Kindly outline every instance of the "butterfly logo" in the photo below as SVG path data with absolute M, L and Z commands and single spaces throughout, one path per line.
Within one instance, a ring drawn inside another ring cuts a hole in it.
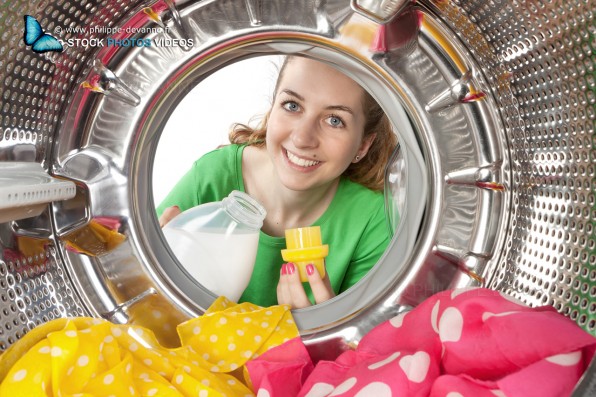
M 24 41 L 27 46 L 32 46 L 32 50 L 37 53 L 54 52 L 62 52 L 64 49 L 60 41 L 51 35 L 44 32 L 39 22 L 33 17 L 29 15 L 25 15 L 24 18 L 25 24 L 24 37 Z

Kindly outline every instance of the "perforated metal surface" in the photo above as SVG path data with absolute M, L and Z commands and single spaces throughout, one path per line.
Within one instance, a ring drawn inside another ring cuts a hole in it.
M 23 16 L 28 14 L 36 17 L 45 31 L 63 40 L 75 37 L 80 33 L 66 30 L 97 25 L 111 27 L 122 15 L 135 6 L 136 2 L 124 1 L 91 1 L 83 0 L 71 3 L 66 1 L 13 2 L 4 0 L 0 6 L 0 25 L 2 30 L 0 50 L 0 71 L 2 78 L 2 84 L 0 114 L 0 125 L 2 129 L 0 136 L 0 160 L 44 161 L 63 107 L 79 73 L 89 66 L 86 57 L 93 48 L 73 47 L 67 52 L 58 56 L 47 54 L 41 56 L 26 48 L 22 40 L 24 28 Z M 85 33 L 86 38 L 97 37 L 101 33 Z
M 70 285 L 69 281 L 63 270 L 58 264 L 54 249 L 50 247 L 45 250 L 41 250 L 32 256 L 23 256 L 11 258 L 6 258 L 8 249 L 4 249 L 4 261 L 0 262 L 0 349 L 3 350 L 36 326 L 56 318 L 71 316 L 81 316 L 85 313 Z
M 508 293 L 531 305 L 552 305 L 590 332 L 596 335 L 596 254 L 595 151 L 596 53 L 594 5 L 591 1 L 469 1 L 427 3 L 457 34 L 478 65 L 492 92 L 505 130 L 510 157 L 506 171 L 511 177 L 512 210 L 498 266 L 488 279 L 488 286 Z M 22 42 L 22 18 L 25 13 L 37 16 L 45 30 L 65 39 L 74 33 L 57 32 L 55 27 L 111 26 L 141 3 L 124 1 L 93 2 L 84 0 L 74 3 L 64 1 L 31 3 L 24 1 L 0 2 L 1 45 L 0 49 L 0 161 L 36 161 L 49 168 L 49 151 L 61 122 L 61 115 L 80 76 L 92 66 L 91 52 L 75 47 L 59 58 L 33 54 Z M 64 269 L 60 253 L 56 248 L 50 211 L 46 211 L 40 218 L 0 225 L 0 351 L 10 345 L 35 325 L 55 317 L 86 314 L 87 310 Z M 29 238 L 29 251 L 23 248 L 23 237 Z
M 474 43 L 468 37 L 478 33 L 487 38 L 497 59 L 486 65 L 485 73 L 492 78 L 510 140 L 513 181 L 514 212 L 508 234 L 504 260 L 489 286 L 508 293 L 531 305 L 551 305 L 571 318 L 591 333 L 596 335 L 596 240 L 594 229 L 596 222 L 595 177 L 596 151 L 595 125 L 596 81 L 593 73 L 596 66 L 595 7 L 593 1 L 534 1 L 530 2 L 480 1 L 458 1 L 468 18 L 453 9 L 446 14 L 454 27 L 467 42 Z M 500 79 L 507 79 L 511 85 L 513 97 L 507 92 L 500 92 Z M 499 75 L 489 69 L 499 65 Z
M 100 23 L 104 26 L 110 26 L 136 3 L 127 1 L 92 2 L 84 0 L 75 3 L 60 1 L 55 2 L 1 1 L 0 6 L 0 127 L 0 161 L 32 161 L 41 163 L 48 170 L 48 158 L 56 127 L 60 122 L 60 114 L 76 81 L 76 76 L 87 67 L 86 54 L 81 48 L 74 48 L 59 57 L 35 54 L 23 45 L 23 16 L 27 14 L 36 16 L 45 31 L 65 40 L 76 33 L 66 33 L 66 27 L 80 27 Z M 52 236 L 51 218 L 47 210 L 39 218 L 0 224 L 0 350 L 4 350 L 36 325 L 60 317 L 88 315 L 88 311 L 83 304 L 62 264 L 62 260 Z M 64 30 L 54 30 L 57 25 Z

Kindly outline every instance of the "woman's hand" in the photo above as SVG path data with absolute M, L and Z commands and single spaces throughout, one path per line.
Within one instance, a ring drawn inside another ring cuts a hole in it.
M 166 208 L 162 214 L 159 219 L 159 223 L 162 228 L 170 221 L 176 216 L 182 212 L 178 206 L 172 206 L 174 207 L 170 207 Z
M 299 273 L 296 265 L 292 263 L 282 264 L 280 279 L 277 288 L 277 294 L 278 304 L 286 304 L 290 305 L 292 309 L 302 308 L 311 306 L 311 303 L 307 296 L 301 281 Z M 316 303 L 318 304 L 330 299 L 335 296 L 334 292 L 326 275 L 323 279 L 312 264 L 306 266 L 308 280 L 310 284 Z

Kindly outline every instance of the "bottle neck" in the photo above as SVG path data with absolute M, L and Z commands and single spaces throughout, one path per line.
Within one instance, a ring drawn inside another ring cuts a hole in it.
M 243 224 L 252 229 L 257 230 L 261 229 L 262 225 L 267 213 L 264 207 L 256 200 L 246 193 L 235 190 L 228 196 L 222 200 L 222 208 L 238 223 Z

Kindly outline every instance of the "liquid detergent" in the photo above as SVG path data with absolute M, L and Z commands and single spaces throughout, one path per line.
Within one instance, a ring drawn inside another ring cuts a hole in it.
M 163 232 L 173 252 L 188 274 L 206 288 L 218 296 L 222 295 L 233 301 L 237 301 L 248 284 L 255 264 L 259 235 L 266 213 L 262 205 L 249 195 L 239 191 L 234 191 L 221 201 L 200 205 L 185 211 L 174 218 L 163 228 Z
M 306 266 L 310 264 L 314 265 L 321 277 L 325 277 L 325 259 L 328 255 L 329 251 L 328 245 L 322 245 L 321 231 L 319 226 L 308 227 L 291 229 L 285 230 L 286 244 L 287 249 L 281 251 L 282 257 L 284 261 L 294 263 L 298 268 L 302 283 L 308 281 L 306 270 Z

